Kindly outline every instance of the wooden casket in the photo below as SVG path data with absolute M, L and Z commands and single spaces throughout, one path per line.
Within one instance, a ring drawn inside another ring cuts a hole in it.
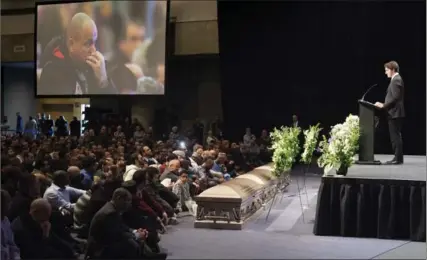
M 194 227 L 199 228 L 224 229 L 241 230 L 245 221 L 270 200 L 273 198 L 276 185 L 277 179 L 272 173 L 271 164 L 259 167 L 250 172 L 211 188 L 203 192 L 195 198 L 198 206 Z

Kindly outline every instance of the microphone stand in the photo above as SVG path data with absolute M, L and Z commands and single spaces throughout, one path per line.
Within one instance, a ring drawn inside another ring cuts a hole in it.
M 365 97 L 368 93 L 369 93 L 371 89 L 379 85 L 377 84 L 373 84 L 375 85 L 370 86 L 368 89 L 363 95 L 361 99 L 363 102 Z

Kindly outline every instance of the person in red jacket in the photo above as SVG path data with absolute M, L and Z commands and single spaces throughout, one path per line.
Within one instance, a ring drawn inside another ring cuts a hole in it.
M 137 188 L 137 195 L 139 199 L 140 197 L 140 207 L 143 208 L 148 211 L 151 215 L 155 214 L 156 218 L 159 223 L 162 223 L 162 227 L 164 228 L 163 224 L 167 224 L 168 220 L 168 217 L 166 212 L 162 205 L 156 201 L 156 199 L 151 196 L 143 187 L 145 185 L 146 181 L 146 171 L 144 170 L 139 170 L 134 173 L 133 180 L 136 184 Z
M 123 183 L 121 186 L 130 192 L 132 196 L 132 205 L 131 209 L 123 213 L 122 217 L 126 225 L 133 229 L 143 229 L 148 231 L 148 236 L 146 242 L 149 247 L 155 252 L 158 253 L 159 251 L 158 243 L 160 239 L 158 235 L 158 230 L 164 228 L 161 222 L 155 222 L 158 218 L 148 205 L 139 197 L 136 195 L 137 189 L 136 182 L 132 180 Z

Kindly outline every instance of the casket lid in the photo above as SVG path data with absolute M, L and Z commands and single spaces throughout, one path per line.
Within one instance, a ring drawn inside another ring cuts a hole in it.
M 244 178 L 251 179 L 258 183 L 262 185 L 265 185 L 276 178 L 272 172 L 272 168 L 267 166 L 268 167 L 260 167 L 256 168 L 252 171 L 248 173 L 239 176 L 236 178 Z
M 261 185 L 265 185 L 267 181 L 263 178 L 257 175 L 253 174 L 245 174 L 238 176 L 237 179 L 248 179 L 252 180 L 257 183 Z
M 208 189 L 201 193 L 197 198 L 217 198 L 244 199 L 248 197 L 253 195 L 256 191 L 262 188 L 262 185 L 258 182 L 251 179 L 236 179 L 231 180 L 221 184 Z

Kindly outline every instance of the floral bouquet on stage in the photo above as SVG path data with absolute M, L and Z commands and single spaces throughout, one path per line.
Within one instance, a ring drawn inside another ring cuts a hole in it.
M 278 177 L 285 176 L 285 181 L 288 185 L 290 181 L 289 173 L 295 161 L 299 151 L 299 139 L 298 137 L 302 130 L 298 127 L 282 127 L 279 129 L 275 128 L 270 134 L 272 142 L 272 147 L 269 149 L 273 150 L 273 173 Z
M 312 160 L 313 153 L 315 150 L 317 146 L 318 139 L 321 129 L 318 123 L 317 125 L 311 126 L 308 130 L 304 130 L 305 143 L 304 144 L 304 150 L 301 156 L 301 162 L 307 165 L 310 165 Z
M 348 168 L 353 164 L 354 156 L 357 153 L 360 134 L 359 120 L 358 116 L 352 115 L 350 114 L 346 119 L 346 121 L 342 124 L 338 124 L 333 127 L 330 133 L 330 138 L 328 141 L 324 135 L 323 137 L 323 141 L 320 142 L 320 147 L 323 153 L 318 160 L 318 165 L 324 168 L 325 175 L 333 169 L 335 169 L 339 175 L 346 175 Z

